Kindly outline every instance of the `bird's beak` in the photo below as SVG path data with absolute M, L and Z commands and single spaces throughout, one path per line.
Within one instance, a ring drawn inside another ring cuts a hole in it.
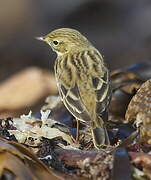
M 39 37 L 36 37 L 35 39 L 46 42 L 46 38 L 43 36 Z

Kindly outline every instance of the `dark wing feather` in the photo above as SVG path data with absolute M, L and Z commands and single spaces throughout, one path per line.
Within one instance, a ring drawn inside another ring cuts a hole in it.
M 111 96 L 111 89 L 109 79 L 109 74 L 107 69 L 106 72 L 105 72 L 103 77 L 92 77 L 92 80 L 93 86 L 95 89 L 96 95 L 96 99 L 97 107 L 96 112 L 99 114 L 103 113 L 107 108 L 109 104 Z
M 67 90 L 67 92 L 65 95 L 64 92 L 66 91 L 62 90 L 66 88 L 64 86 L 60 84 L 59 87 L 59 91 L 63 101 L 66 107 L 71 113 L 74 116 L 78 119 L 82 121 L 91 121 L 91 120 L 90 116 L 82 102 L 81 99 L 79 91 L 77 85 L 76 85 L 72 88 Z

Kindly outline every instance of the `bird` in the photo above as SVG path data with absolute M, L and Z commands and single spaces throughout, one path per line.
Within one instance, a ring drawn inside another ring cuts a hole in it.
M 56 57 L 54 68 L 57 85 L 60 97 L 65 106 L 68 110 L 75 118 L 78 121 L 84 122 L 91 129 L 93 142 L 95 148 L 100 149 L 104 145 L 109 145 L 110 143 L 108 133 L 106 128 L 106 124 L 108 111 L 108 107 L 110 102 L 111 96 L 111 85 L 109 75 L 109 71 L 100 52 L 91 44 L 87 38 L 78 31 L 74 29 L 68 28 L 60 28 L 52 31 L 46 35 L 35 38 L 42 41 L 43 41 L 49 45 L 57 54 L 57 59 Z

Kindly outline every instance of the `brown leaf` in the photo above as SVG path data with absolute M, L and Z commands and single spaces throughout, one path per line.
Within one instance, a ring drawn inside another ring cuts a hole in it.
M 142 168 L 145 175 L 150 179 L 151 179 L 151 155 L 143 153 L 129 152 L 129 154 L 131 157 L 132 163 L 139 167 L 140 169 L 140 167 Z
M 0 139 L 0 157 L 1 161 L 0 168 L 0 177 L 5 176 L 5 173 L 9 173 L 8 172 L 17 179 L 21 180 L 30 179 L 37 179 L 41 180 L 42 179 L 46 179 L 58 180 L 61 178 L 56 177 L 52 172 L 52 171 L 45 166 L 40 160 L 38 160 L 36 156 L 26 148 L 24 146 L 14 142 L 9 142 L 6 140 Z
M 0 100 L 1 98 L 0 104 L 0 108 L 1 116 L 2 118 L 2 111 L 3 113 L 9 115 L 5 112 L 9 112 L 13 113 L 13 111 L 17 111 L 25 109 L 34 105 L 38 102 L 43 98 L 44 98 L 50 94 L 54 94 L 57 92 L 56 83 L 54 76 L 48 72 L 36 67 L 30 67 L 14 75 L 0 84 Z
M 151 79 L 147 81 L 140 87 L 140 88 L 136 94 L 132 99 L 128 107 L 126 114 L 126 120 L 133 122 L 138 126 L 139 125 L 141 126 L 140 131 L 141 137 L 141 141 L 145 143 L 151 144 L 151 108 Z
M 113 89 L 113 93 L 111 102 L 110 107 L 110 111 L 115 115 L 124 117 L 127 107 L 131 99 L 135 94 L 137 90 L 141 85 L 143 82 L 140 77 L 135 74 L 134 73 L 125 71 L 121 69 L 122 70 L 116 70 L 111 73 L 111 77 Z

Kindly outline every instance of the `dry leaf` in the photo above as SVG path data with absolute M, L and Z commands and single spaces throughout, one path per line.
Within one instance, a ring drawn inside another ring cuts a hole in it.
M 50 179 L 54 180 L 58 180 L 61 178 L 56 177 L 51 171 L 51 170 L 46 167 L 41 161 L 37 159 L 37 157 L 26 148 L 24 146 L 17 143 L 11 142 L 9 142 L 5 140 L 0 139 L 0 157 L 1 161 L 0 166 L 0 177 L 7 177 L 8 174 L 11 179 L 21 180 L 32 179 L 42 180 L 40 179 L 50 180 Z
M 42 98 L 44 98 L 50 94 L 55 94 L 57 91 L 56 83 L 55 78 L 53 75 L 48 72 L 36 67 L 30 67 L 14 75 L 0 84 L 0 100 L 1 98 L 0 104 L 0 108 L 1 116 L 2 118 L 2 112 L 6 113 L 10 111 L 10 112 L 22 110 L 32 106 L 39 102 Z

